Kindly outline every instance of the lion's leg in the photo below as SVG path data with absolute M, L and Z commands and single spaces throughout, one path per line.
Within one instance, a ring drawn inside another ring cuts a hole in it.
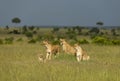
M 47 52 L 46 56 L 46 60 L 50 60 L 51 57 L 50 56 L 51 53 L 49 52 Z
M 79 57 L 76 57 L 77 61 L 79 62 L 80 61 Z
M 76 58 L 79 63 L 80 60 L 80 55 L 76 55 Z
M 58 56 L 60 53 L 60 49 L 58 49 L 55 56 L 55 58 L 57 54 Z
M 60 50 L 59 48 L 57 54 L 59 55 L 60 54 Z
M 82 60 L 83 56 L 81 54 L 80 57 L 80 62 Z
M 46 59 L 48 60 L 49 56 L 48 52 L 46 55 Z
M 51 60 L 51 57 L 52 53 L 50 51 L 49 56 L 49 60 Z
M 89 60 L 91 58 L 88 56 L 83 56 L 83 60 Z

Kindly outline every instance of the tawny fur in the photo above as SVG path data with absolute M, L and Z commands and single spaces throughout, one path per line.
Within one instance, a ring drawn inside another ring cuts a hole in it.
M 60 39 L 60 40 L 62 47 L 63 51 L 68 54 L 72 54 L 75 55 L 75 48 L 68 43 L 67 43 L 65 39 Z
M 45 63 L 46 61 L 45 57 L 41 54 L 38 54 L 38 58 L 39 62 L 41 62 Z
M 90 58 L 91 57 L 87 55 L 86 51 L 85 51 L 81 48 L 82 47 L 77 44 L 74 45 L 74 46 L 76 50 L 76 58 L 78 62 L 82 60 L 89 60 Z
M 58 55 L 60 50 L 60 49 L 59 45 L 53 45 L 49 43 L 47 42 L 49 41 L 43 41 L 44 46 L 45 44 L 47 55 L 45 56 L 47 57 L 45 58 L 50 60 L 51 59 L 51 55 L 54 54 L 56 58 L 57 53 Z

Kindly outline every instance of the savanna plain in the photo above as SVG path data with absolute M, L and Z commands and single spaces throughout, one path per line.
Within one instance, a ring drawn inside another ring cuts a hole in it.
M 90 60 L 86 61 L 77 62 L 77 61 L 74 55 L 64 53 L 62 50 L 62 48 L 60 54 L 55 58 L 53 55 L 51 60 L 44 62 L 46 63 L 39 62 L 38 58 L 38 54 L 40 53 L 44 55 L 45 58 L 46 53 L 46 49 L 42 43 L 42 41 L 37 42 L 33 43 L 28 43 L 29 40 L 31 40 L 31 36 L 30 38 L 29 35 L 19 34 L 10 33 L 8 34 L 9 31 L 13 30 L 13 28 L 9 29 L 1 28 L 0 31 L 0 38 L 2 42 L 1 41 L 0 48 L 0 81 L 120 81 L 120 45 L 101 45 L 92 43 L 86 44 L 80 44 L 86 51 L 89 56 L 90 56 Z M 40 31 L 39 35 L 37 35 L 37 31 L 32 37 L 32 38 L 36 39 L 36 36 L 42 36 L 45 32 L 45 34 L 48 33 L 52 35 L 57 35 L 51 33 L 52 29 L 42 28 L 38 30 Z M 14 38 L 13 42 L 9 44 L 9 42 L 7 43 L 5 43 L 5 38 L 9 38 L 10 37 Z M 81 35 L 83 36 L 77 36 L 77 38 L 82 39 L 80 38 L 85 38 L 90 41 L 89 36 L 85 36 Z M 56 32 L 60 33 L 66 30 L 67 31 L 66 29 L 62 29 Z M 67 38 L 67 42 L 71 40 Z M 17 28 L 15 28 L 15 30 L 17 29 L 20 31 L 22 31 Z M 44 40 L 44 37 L 43 39 L 40 40 Z M 48 35 L 47 36 L 49 39 Z

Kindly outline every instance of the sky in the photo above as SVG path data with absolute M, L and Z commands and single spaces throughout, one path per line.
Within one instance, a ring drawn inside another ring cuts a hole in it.
M 44 26 L 50 26 L 54 25 L 61 26 L 95 26 L 96 24 L 96 22 L 102 21 L 104 24 L 104 26 L 120 26 L 120 0 L 0 0 L 0 26 L 4 26 L 9 25 L 7 26 L 11 26 L 14 24 L 10 21 L 14 18 L 17 17 L 21 19 L 21 23 L 19 24 L 20 26 L 27 25 Z

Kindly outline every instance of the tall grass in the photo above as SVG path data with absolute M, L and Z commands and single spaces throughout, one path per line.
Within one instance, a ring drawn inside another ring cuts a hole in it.
M 43 54 L 45 57 L 45 47 L 38 43 L 36 44 L 28 44 L 23 43 L 24 44 L 1 45 L 0 46 L 0 81 L 120 81 L 120 59 L 120 46 L 102 46 L 90 44 L 84 45 L 81 46 L 87 51 L 88 55 L 90 55 L 91 59 L 88 61 L 83 61 L 79 63 L 76 60 L 74 56 L 65 54 L 66 53 L 61 52 L 59 56 L 55 57 L 57 58 L 52 57 L 52 60 L 45 63 L 39 63 L 37 56 L 37 55 L 39 52 Z

